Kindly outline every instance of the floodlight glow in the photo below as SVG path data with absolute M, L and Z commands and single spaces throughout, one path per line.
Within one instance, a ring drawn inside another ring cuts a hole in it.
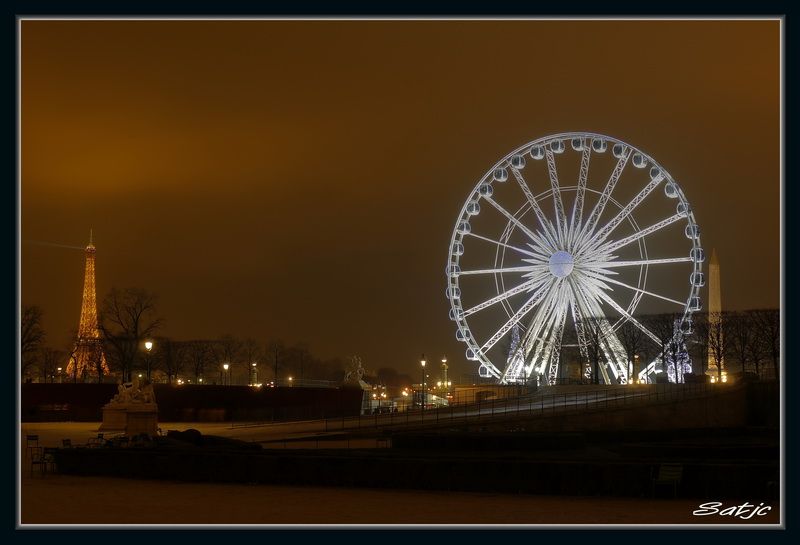
M 655 382 L 647 377 L 665 372 L 671 381 L 680 381 L 689 370 L 683 347 L 672 361 L 655 360 L 632 370 L 619 331 L 626 323 L 642 333 L 647 343 L 661 344 L 658 336 L 635 312 L 642 298 L 672 305 L 679 318 L 673 340 L 682 347 L 684 337 L 691 334 L 691 314 L 701 309 L 699 292 L 705 281 L 702 269 L 704 258 L 694 213 L 681 187 L 661 164 L 641 150 L 610 136 L 578 132 L 552 135 L 525 144 L 502 158 L 478 181 L 466 199 L 451 236 L 446 271 L 450 319 L 456 323 L 457 340 L 466 343 L 466 359 L 477 362 L 479 375 L 502 383 L 556 383 L 565 327 L 572 327 L 584 362 L 590 346 L 586 330 L 595 324 L 595 336 L 602 360 L 607 363 L 600 371 L 602 382 L 622 384 Z M 577 180 L 558 180 L 567 172 L 577 172 Z M 562 168 L 561 162 L 573 161 L 573 168 Z M 684 252 L 672 253 L 683 244 L 687 246 Z M 496 295 L 484 296 L 488 288 L 496 291 Z M 593 188 L 589 180 L 604 184 Z

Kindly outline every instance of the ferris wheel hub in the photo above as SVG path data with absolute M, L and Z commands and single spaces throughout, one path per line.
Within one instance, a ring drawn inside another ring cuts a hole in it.
M 551 255 L 549 262 L 549 269 L 552 275 L 558 278 L 562 278 L 568 276 L 573 271 L 574 265 L 574 259 L 572 255 L 565 251 L 558 251 Z

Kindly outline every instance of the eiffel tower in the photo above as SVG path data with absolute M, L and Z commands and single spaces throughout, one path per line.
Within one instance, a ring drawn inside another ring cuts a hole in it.
M 90 241 L 85 250 L 85 273 L 81 312 L 77 338 L 67 366 L 67 376 L 83 380 L 88 375 L 97 376 L 98 363 L 102 368 L 103 375 L 108 375 L 109 371 L 99 332 L 97 312 L 95 281 L 95 256 L 96 250 L 92 240 L 92 235 L 90 230 Z

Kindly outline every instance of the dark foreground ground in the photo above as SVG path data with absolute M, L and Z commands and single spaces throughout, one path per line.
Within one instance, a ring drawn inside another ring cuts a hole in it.
M 109 476 L 89 476 L 30 473 L 29 466 L 23 459 L 21 478 L 21 524 L 257 524 L 291 525 L 320 524 L 345 525 L 372 524 L 497 524 L 501 525 L 640 524 L 779 524 L 780 502 L 762 497 L 687 497 L 675 499 L 565 495 L 553 496 L 508 492 L 447 491 L 335 486 L 319 487 L 311 477 L 308 487 L 292 484 L 249 484 L 180 481 L 169 476 L 153 479 L 120 478 Z M 95 434 L 98 423 L 90 424 L 23 424 L 22 433 L 39 433 L 40 444 L 58 447 L 63 437 L 82 443 Z M 766 515 L 745 520 L 731 516 L 695 516 L 691 513 L 703 502 L 719 501 L 726 507 L 763 501 L 772 508 Z M 650 456 L 649 449 L 656 448 L 660 456 L 687 456 L 686 449 L 701 447 L 704 439 L 695 437 L 676 446 L 664 441 L 642 446 L 635 452 L 621 444 L 616 447 L 636 456 Z M 219 424 L 202 427 L 204 433 L 246 438 L 255 431 L 232 429 Z M 600 459 L 615 455 L 612 448 L 592 448 L 572 462 L 580 466 L 590 459 Z M 731 439 L 708 438 L 721 447 Z M 735 444 L 750 452 L 751 446 L 737 439 Z M 430 437 L 411 437 L 406 440 L 430 442 Z M 438 472 L 427 470 L 428 478 L 437 479 Z M 539 456 L 544 462 L 550 455 L 542 451 Z M 376 457 L 388 453 L 385 449 L 378 449 Z M 187 427 L 176 423 L 168 425 L 178 429 Z M 554 456 L 563 457 L 566 452 L 552 452 Z M 319 460 L 321 467 L 327 466 L 324 457 Z M 716 460 L 726 466 L 731 460 Z M 679 446 L 680 452 L 669 451 Z
M 554 497 L 477 493 L 451 493 L 427 491 L 389 490 L 196 483 L 53 475 L 29 477 L 22 475 L 22 524 L 380 524 L 728 524 L 745 523 L 778 524 L 778 503 L 774 504 L 769 515 L 744 521 L 730 516 L 692 516 L 698 501 L 586 497 Z

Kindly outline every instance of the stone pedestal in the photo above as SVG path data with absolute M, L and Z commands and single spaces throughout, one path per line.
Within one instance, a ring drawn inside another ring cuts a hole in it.
M 128 436 L 135 436 L 143 433 L 152 436 L 157 435 L 157 421 L 158 409 L 156 403 L 108 403 L 103 408 L 103 422 L 100 427 L 100 431 L 110 431 L 123 432 Z
M 114 404 L 108 403 L 103 408 L 103 421 L 100 427 L 100 431 L 117 431 L 124 432 L 127 426 L 127 407 L 119 404 Z

